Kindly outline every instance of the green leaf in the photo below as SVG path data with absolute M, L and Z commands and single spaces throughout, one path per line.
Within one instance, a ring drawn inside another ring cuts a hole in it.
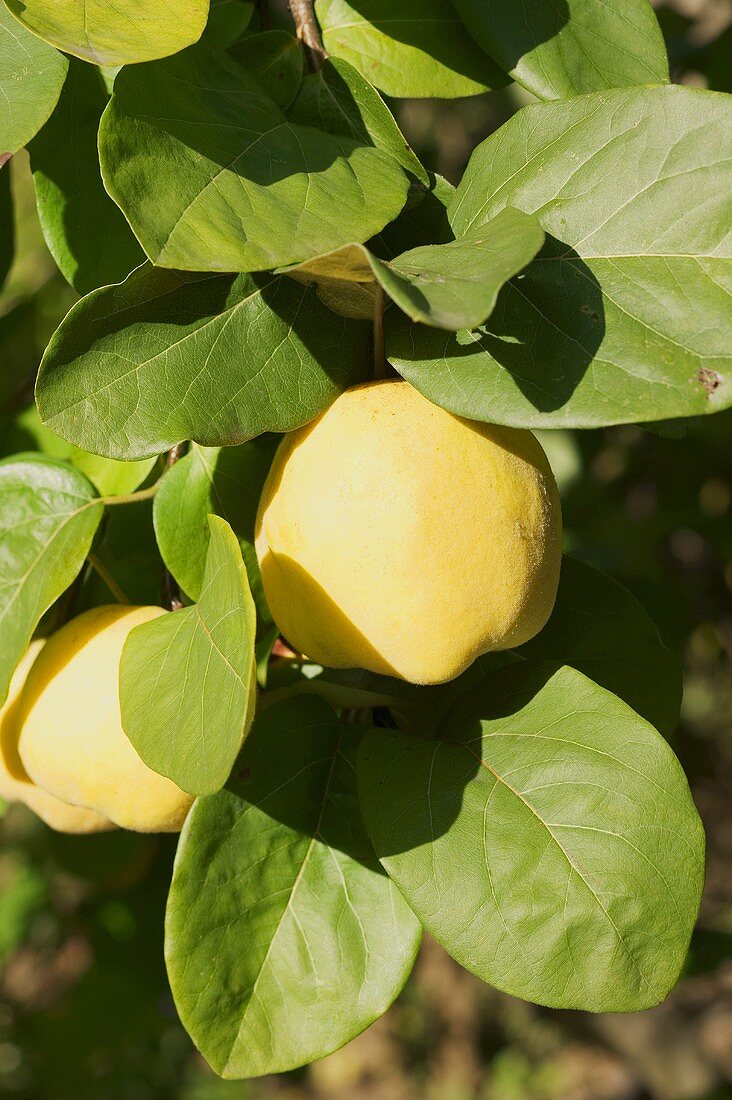
M 321 70 L 305 77 L 299 93 L 288 113 L 290 120 L 306 125 L 316 125 L 327 133 L 343 135 L 365 145 L 372 145 L 390 154 L 403 168 L 426 186 L 430 184 L 430 177 L 402 134 L 391 112 L 375 88 L 349 62 L 336 58 L 325 59 Z
M 204 33 L 205 40 L 217 48 L 228 48 L 238 41 L 247 29 L 251 21 L 255 7 L 254 0 L 211 0 L 209 16 Z
M 0 704 L 5 700 L 11 676 L 24 653 L 41 616 L 71 583 L 82 567 L 103 512 L 103 506 L 96 500 L 93 487 L 82 474 L 60 461 L 24 454 L 0 461 L 0 559 L 2 566 L 0 589 Z
M 493 308 L 501 286 L 533 258 L 541 246 L 544 236 L 537 220 L 507 207 L 489 223 L 472 230 L 456 241 L 417 247 L 389 261 L 379 260 L 363 246 L 355 244 L 306 262 L 286 272 L 302 281 L 315 283 L 322 299 L 324 289 L 350 282 L 358 283 L 368 294 L 368 283 L 378 282 L 392 300 L 411 318 L 441 329 L 455 330 L 476 327 L 486 320 Z
M 204 29 L 208 15 L 209 0 L 186 0 L 184 5 L 171 4 L 169 0 L 145 0 L 145 4 L 133 3 L 128 0 L 85 0 L 81 3 L 63 2 L 56 0 L 5 0 L 12 13 L 34 34 L 67 53 L 98 65 L 115 66 L 147 61 L 175 53 L 197 41 Z
M 152 518 L 152 501 L 148 499 L 120 507 L 109 508 L 103 526 L 94 543 L 94 556 L 133 605 L 158 605 L 161 599 L 162 564 L 155 539 Z M 95 569 L 89 569 L 79 597 L 78 612 L 118 599 Z
M 336 716 L 323 700 L 302 696 L 275 704 L 259 715 L 225 791 L 195 802 L 181 837 L 169 898 L 166 925 L 166 961 L 180 1019 L 210 1065 L 224 1078 L 239 1078 L 279 1072 L 328 1055 L 364 1029 L 391 1005 L 411 970 L 420 940 L 420 926 L 397 890 L 379 869 L 361 823 L 355 787 L 354 755 L 358 735 L 341 727 Z
M 108 196 L 102 184 L 97 151 L 97 134 L 100 118 L 108 99 L 99 71 L 79 61 L 72 61 L 57 107 L 47 123 L 30 144 L 29 151 L 41 227 L 50 251 L 64 276 L 80 294 L 121 280 L 144 260 L 144 255 L 121 212 Z
M 504 288 L 488 324 L 480 331 L 447 339 L 427 328 L 410 326 L 392 311 L 387 318 L 387 354 L 399 372 L 431 400 L 453 412 L 474 419 L 532 427 L 592 426 L 711 413 L 732 404 L 729 216 L 727 171 L 722 154 L 732 135 L 732 107 L 727 97 L 680 86 L 609 91 L 524 109 L 476 150 L 450 208 L 451 222 L 457 237 L 486 222 L 508 205 L 536 215 L 548 238 L 537 259 Z
M 507 280 L 523 268 L 538 253 L 545 236 L 536 219 L 507 207 L 488 222 L 471 230 L 454 242 L 417 247 L 397 257 L 391 262 L 372 259 L 372 265 L 379 281 L 394 302 L 412 319 L 442 329 L 472 329 L 483 323 L 493 310 L 500 289 Z
M 304 64 L 304 54 L 297 37 L 282 30 L 275 29 L 247 36 L 230 49 L 229 53 L 261 87 L 263 91 L 283 109 L 287 108 L 297 94 L 302 79 Z
M 116 79 L 112 99 L 101 121 L 99 143 L 105 187 L 124 212 L 149 257 L 158 265 L 193 270 L 254 271 L 300 261 L 355 239 L 365 240 L 393 219 L 404 205 L 409 181 L 399 165 L 383 151 L 291 122 L 232 59 L 201 46 L 162 62 L 125 68 Z
M 561 99 L 614 87 L 657 83 L 669 80 L 668 63 L 662 33 L 649 0 L 563 0 L 559 3 L 542 0 L 532 0 L 523 6 L 519 15 L 514 7 L 499 0 L 452 0 L 465 25 L 480 45 L 518 82 L 542 99 Z
M 9 165 L 0 163 L 0 291 L 13 263 L 15 242 L 14 227 L 14 216 Z
M 215 792 L 225 783 L 242 742 L 254 703 L 254 646 L 256 615 L 238 542 L 229 525 L 221 517 L 211 516 L 209 545 L 203 584 L 197 603 L 134 628 L 125 643 L 120 664 L 120 702 L 123 727 L 140 757 L 155 771 L 173 780 L 181 789 L 197 795 Z
M 462 24 L 449 0 L 400 0 L 397 14 L 393 0 L 316 0 L 316 13 L 322 30 L 325 47 L 330 54 L 348 61 L 375 85 L 390 96 L 447 98 L 473 95 L 506 85 L 507 78 L 489 57 L 479 49 Z
M 682 694 L 681 666 L 677 655 L 664 646 L 654 623 L 643 607 L 624 586 L 606 574 L 581 561 L 564 556 L 556 604 L 548 623 L 536 637 L 516 651 L 521 656 L 569 664 L 618 696 L 665 735 L 671 733 L 677 724 Z
M 217 514 L 227 521 L 237 536 L 258 613 L 258 628 L 273 623 L 265 598 L 254 545 L 254 528 L 259 499 L 279 438 L 273 435 L 266 435 L 235 448 L 204 448 L 193 444 L 191 451 L 167 471 L 155 495 L 153 515 L 158 546 L 166 566 L 191 599 L 198 599 L 202 586 L 210 537 L 208 515 Z
M 430 174 L 429 188 L 425 189 L 418 182 L 412 185 L 407 203 L 397 219 L 369 242 L 370 247 L 379 258 L 390 259 L 412 248 L 427 244 L 445 244 L 455 239 L 449 223 L 448 210 L 456 188 L 440 175 Z
M 87 450 L 113 458 L 132 459 L 155 455 L 188 438 L 209 446 L 234 445 L 267 431 L 289 431 L 315 418 L 344 388 L 362 379 L 369 351 L 367 327 L 338 317 L 320 303 L 314 291 L 282 276 L 187 274 L 144 266 L 132 273 L 122 285 L 97 290 L 74 307 L 50 341 L 42 363 L 37 386 L 37 400 L 42 419 L 58 434 Z
M 17 416 L 15 422 L 17 429 L 33 440 L 38 450 L 48 456 L 65 461 L 86 475 L 102 497 L 131 493 L 141 485 L 155 465 L 156 457 L 134 462 L 124 462 L 102 457 L 79 448 L 58 436 L 42 423 L 35 405 L 31 405 Z
M 549 1006 L 608 1012 L 641 1010 L 662 1001 L 678 977 L 698 910 L 704 871 L 704 835 L 683 772 L 665 740 L 627 705 L 573 669 L 522 662 L 502 669 L 466 696 L 446 716 L 437 742 L 379 729 L 366 734 L 359 757 L 359 788 L 365 822 L 380 860 L 430 933 L 466 968 L 505 992 Z
M 2 76 L 4 93 L 0 98 L 0 156 L 14 153 L 23 148 L 45 123 L 57 103 L 68 70 L 68 60 L 54 48 L 41 41 L 17 22 L 0 0 L 0 72 Z

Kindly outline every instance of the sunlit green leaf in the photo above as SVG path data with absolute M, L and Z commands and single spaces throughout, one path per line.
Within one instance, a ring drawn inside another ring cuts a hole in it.
M 420 246 L 390 261 L 380 261 L 373 257 L 371 262 L 378 280 L 395 303 L 412 319 L 442 329 L 472 329 L 483 323 L 493 310 L 499 290 L 508 279 L 519 271 L 536 255 L 544 240 L 544 234 L 536 219 L 510 208 L 504 208 L 494 219 L 469 231 L 453 243 Z
M 15 19 L 0 0 L 0 73 L 2 77 L 3 93 L 0 97 L 0 156 L 22 149 L 45 123 L 56 105 L 68 68 L 68 60 L 55 49 L 32 34 Z
M 404 97 L 453 97 L 474 95 L 506 84 L 507 78 L 492 60 L 474 43 L 449 0 L 401 0 L 397 6 L 390 0 L 316 0 L 316 10 L 327 52 L 351 63 L 376 86 L 389 95 Z
M 158 265 L 189 270 L 255 271 L 302 260 L 354 239 L 365 240 L 393 219 L 404 205 L 409 181 L 395 160 L 381 150 L 288 121 L 280 110 L 234 60 L 201 46 L 164 61 L 125 68 L 115 82 L 113 97 L 101 121 L 99 143 L 103 177 L 108 191 L 123 210 L 149 257 Z
M 320 297 L 328 289 L 339 289 L 343 283 L 356 283 L 368 294 L 370 283 L 377 282 L 402 311 L 411 318 L 441 329 L 475 328 L 486 320 L 493 309 L 500 287 L 535 256 L 545 237 L 537 220 L 507 207 L 491 221 L 446 244 L 430 244 L 415 248 L 389 261 L 379 259 L 363 246 L 354 244 L 287 270 L 294 278 L 317 285 Z
M 209 546 L 203 583 L 197 603 L 134 628 L 125 643 L 120 664 L 120 702 L 123 728 L 142 759 L 153 769 L 193 794 L 206 794 L 217 790 L 225 783 L 244 736 L 247 721 L 254 704 L 254 647 L 256 616 L 238 541 L 226 521 L 211 515 Z
M 485 680 L 447 712 L 437 742 L 378 728 L 366 734 L 359 757 L 359 787 L 365 822 L 379 858 L 429 932 L 466 968 L 506 992 L 549 1006 L 607 1012 L 640 1010 L 660 1002 L 678 978 L 697 913 L 704 876 L 704 835 L 683 772 L 664 739 L 624 703 L 571 668 L 519 662 Z
M 449 209 L 457 237 L 492 219 L 507 204 L 536 215 L 548 238 L 539 257 L 505 287 L 485 328 L 447 339 L 426 327 L 409 325 L 393 310 L 387 317 L 387 354 L 400 373 L 431 400 L 456 413 L 479 420 L 538 427 L 589 426 L 711 413 L 732 404 L 729 203 L 729 170 L 724 151 L 732 136 L 732 107 L 728 97 L 689 88 L 670 86 L 612 91 L 525 108 L 476 150 Z
M 400 991 L 412 967 L 420 939 L 420 926 L 389 878 L 381 873 L 361 824 L 355 787 L 354 756 L 358 734 L 342 726 L 324 700 L 302 696 L 270 706 L 258 717 L 225 791 L 196 801 L 184 829 L 176 861 L 166 920 L 166 956 L 171 985 L 181 1019 L 209 1064 L 224 1078 L 248 1077 L 285 1070 L 326 1055 L 346 1043 L 385 1011 Z
M 426 186 L 430 184 L 430 177 L 409 145 L 384 101 L 371 83 L 348 62 L 338 58 L 328 58 L 318 72 L 310 74 L 303 80 L 298 96 L 288 112 L 288 117 L 304 125 L 315 125 L 329 133 L 343 135 L 366 145 L 372 145 L 390 154 L 403 168 Z
M 271 621 L 263 590 L 254 545 L 254 526 L 260 495 L 279 437 L 266 435 L 235 448 L 205 448 L 196 445 L 165 474 L 154 499 L 154 520 L 158 546 L 167 567 L 191 599 L 198 599 L 203 581 L 210 536 L 208 516 L 215 513 L 227 521 L 237 536 L 260 620 Z
M 368 327 L 337 316 L 320 303 L 314 291 L 282 276 L 187 274 L 144 266 L 119 286 L 98 290 L 76 305 L 49 343 L 39 374 L 37 400 L 42 419 L 56 432 L 87 451 L 127 459 L 157 455 L 179 441 L 191 439 L 208 446 L 234 445 L 267 431 L 289 431 L 315 417 L 345 388 L 362 378 L 368 354 Z
M 62 462 L 29 453 L 0 461 L 0 561 L 3 565 L 0 580 L 0 703 L 5 699 L 11 675 L 26 649 L 40 617 L 71 583 L 82 567 L 103 511 L 91 484 L 81 473 Z
M 175 4 L 168 0 L 145 0 L 144 5 L 130 0 L 84 0 L 80 3 L 69 0 L 5 0 L 12 13 L 31 31 L 60 50 L 99 65 L 122 65 L 164 57 L 177 52 L 197 41 L 205 27 L 208 16 L 209 0 L 186 0 L 185 4 Z
M 519 10 L 501 0 L 452 0 L 466 27 L 481 46 L 516 80 L 542 99 L 560 99 L 613 87 L 649 84 L 668 80 L 668 63 L 662 34 L 649 0 L 563 0 L 559 3 L 548 0 L 530 0 Z

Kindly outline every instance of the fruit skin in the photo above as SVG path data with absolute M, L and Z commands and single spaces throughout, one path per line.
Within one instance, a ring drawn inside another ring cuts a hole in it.
M 50 638 L 29 673 L 21 702 L 19 753 L 27 772 L 37 783 L 64 800 L 97 810 L 121 827 L 142 832 L 178 832 L 193 800 L 170 780 L 152 771 L 140 758 L 121 726 L 118 680 L 121 651 L 132 628 L 167 612 L 156 606 L 135 607 L 115 605 L 93 608 L 70 621 Z
M 0 709 L 0 796 L 11 802 L 23 802 L 50 827 L 61 832 L 82 834 L 106 831 L 115 827 L 113 823 L 93 810 L 68 804 L 36 785 L 28 775 L 18 754 L 18 718 L 20 697 L 30 669 L 43 647 L 45 639 L 34 640 L 16 669 L 11 681 L 7 699 Z
M 315 422 L 286 436 L 276 454 L 260 500 L 255 541 L 266 596 L 273 616 L 287 641 L 311 659 L 332 667 L 361 667 L 423 685 L 454 679 L 482 653 L 518 646 L 535 635 L 547 621 L 555 601 L 562 551 L 561 509 L 553 475 L 541 446 L 530 431 L 466 421 L 432 404 L 405 381 L 379 381 L 346 390 Z

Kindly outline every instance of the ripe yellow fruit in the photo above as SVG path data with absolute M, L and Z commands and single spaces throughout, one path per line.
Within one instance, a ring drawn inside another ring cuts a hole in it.
M 172 781 L 154 772 L 142 761 L 125 734 L 121 724 L 118 683 L 120 657 L 127 636 L 134 627 L 166 613 L 159 607 L 98 606 L 76 617 L 50 637 L 28 675 L 21 702 L 19 752 L 28 774 L 41 786 L 66 801 L 95 809 L 123 828 L 145 832 L 178 832 L 191 804 L 192 797 L 178 788 Z
M 544 627 L 554 605 L 561 559 L 561 511 L 555 482 L 542 447 L 529 431 L 463 420 L 432 404 L 404 381 L 384 381 L 357 386 L 345 392 L 313 423 L 289 434 L 278 449 L 262 495 L 257 521 L 256 546 L 265 593 L 275 620 L 288 642 L 313 660 L 332 667 L 361 667 L 421 684 L 442 683 L 460 674 L 482 653 L 521 645 Z
M 21 802 L 25 804 L 52 828 L 62 832 L 83 834 L 104 831 L 114 828 L 113 823 L 93 810 L 68 804 L 36 785 L 26 772 L 18 753 L 18 718 L 20 697 L 29 672 L 44 644 L 44 639 L 33 641 L 17 668 L 11 681 L 6 701 L 0 709 L 0 796 L 10 802 Z

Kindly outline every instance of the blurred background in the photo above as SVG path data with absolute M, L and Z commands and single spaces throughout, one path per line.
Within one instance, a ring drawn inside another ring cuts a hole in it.
M 54 834 L 21 806 L 0 807 L 0 1096 L 39 1100 L 528 1100 L 732 1100 L 732 445 L 732 411 L 702 420 L 594 431 L 541 433 L 562 490 L 568 551 L 612 573 L 637 595 L 683 660 L 685 683 L 681 722 L 674 739 L 708 832 L 708 880 L 701 914 L 684 977 L 664 1006 L 632 1016 L 547 1011 L 499 994 L 467 974 L 428 938 L 403 996 L 384 1018 L 341 1051 L 305 1070 L 251 1082 L 220 1082 L 206 1067 L 179 1024 L 168 988 L 162 956 L 163 913 L 175 841 L 119 832 L 78 839 Z M 17 255 L 0 302 L 0 454 L 25 447 L 33 434 L 32 379 L 46 341 L 76 296 L 55 271 L 38 227 L 27 157 L 22 152 L 10 164 L 15 201 Z M 516 89 L 458 101 L 402 101 L 391 104 L 403 129 L 426 165 L 457 182 L 473 148 L 530 98 Z M 725 0 L 675 0 L 658 6 L 676 81 L 732 92 L 732 4 Z M 149 513 L 139 505 L 141 543 L 150 537 Z

